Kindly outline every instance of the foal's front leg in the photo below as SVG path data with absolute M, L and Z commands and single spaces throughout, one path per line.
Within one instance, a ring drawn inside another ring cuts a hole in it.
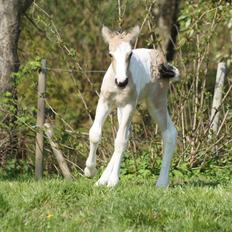
M 129 129 L 133 112 L 135 108 L 135 104 L 128 104 L 125 106 L 120 108 L 121 113 L 119 123 L 119 128 L 116 136 L 115 143 L 115 149 L 112 157 L 108 165 L 104 171 L 101 177 L 97 182 L 96 184 L 99 185 L 107 185 L 111 187 L 116 186 L 119 180 L 119 174 L 120 166 L 123 154 L 127 146 L 127 145 L 129 138 Z
M 96 171 L 96 153 L 97 147 L 99 143 L 101 136 L 102 132 L 102 128 L 105 120 L 108 114 L 110 113 L 111 109 L 108 102 L 102 97 L 99 98 L 101 99 L 99 99 L 96 111 L 95 119 L 93 124 L 89 132 L 90 149 L 88 158 L 87 158 L 86 162 L 86 166 L 84 170 L 84 172 L 85 176 L 89 177 L 93 177 L 95 175 Z

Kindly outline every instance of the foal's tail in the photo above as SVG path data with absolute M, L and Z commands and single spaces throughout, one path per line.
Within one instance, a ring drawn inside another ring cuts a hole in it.
M 174 66 L 168 63 L 163 63 L 159 65 L 158 69 L 160 73 L 160 77 L 166 79 L 170 79 L 172 81 L 179 81 L 180 77 L 180 73 L 178 69 Z

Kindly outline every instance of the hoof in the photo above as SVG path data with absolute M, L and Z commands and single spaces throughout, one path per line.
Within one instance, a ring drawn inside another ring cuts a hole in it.
M 102 186 L 107 185 L 108 179 L 107 177 L 103 176 L 101 176 L 97 182 L 94 184 L 97 186 Z
M 94 167 L 85 167 L 84 171 L 84 175 L 87 177 L 91 177 L 95 176 L 96 172 L 96 168 Z
M 119 178 L 117 177 L 112 177 L 108 179 L 109 178 L 105 178 L 101 177 L 95 184 L 95 186 L 100 186 L 115 187 L 119 182 Z
M 167 188 L 169 183 L 169 181 L 167 180 L 161 180 L 159 178 L 156 184 L 156 187 L 159 188 Z
M 103 186 L 107 185 L 107 182 L 105 181 L 98 180 L 95 184 L 95 186 Z
M 111 177 L 110 177 L 107 184 L 108 187 L 113 187 L 117 186 L 119 182 L 119 178 L 117 177 L 113 177 L 115 176 Z

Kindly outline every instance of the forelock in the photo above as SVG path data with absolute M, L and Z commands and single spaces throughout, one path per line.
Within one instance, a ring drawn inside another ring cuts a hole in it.
M 129 44 L 129 40 L 127 38 L 127 34 L 128 33 L 124 32 L 121 33 L 117 31 L 115 32 L 114 33 L 114 34 L 110 42 L 109 43 L 109 49 L 112 51 L 116 50 L 116 49 L 120 44 L 124 42 L 126 43 L 128 42 Z

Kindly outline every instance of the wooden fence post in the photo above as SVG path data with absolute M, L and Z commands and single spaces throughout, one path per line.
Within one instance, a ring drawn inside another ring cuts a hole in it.
M 41 62 L 41 68 L 39 72 L 38 81 L 38 94 L 37 113 L 37 131 L 38 129 L 36 136 L 36 145 L 35 164 L 35 178 L 38 180 L 42 178 L 43 166 L 43 148 L 44 144 L 43 131 L 43 127 L 45 119 L 45 95 L 46 75 L 46 61 L 44 58 Z
M 51 147 L 56 158 L 59 166 L 63 175 L 66 180 L 72 180 L 72 176 L 62 152 L 59 148 L 59 145 L 55 142 L 54 142 L 52 138 L 53 136 L 53 127 L 49 124 L 51 123 L 46 122 L 44 125 L 45 133 L 51 146 Z
M 209 138 L 211 138 L 213 133 L 214 134 L 216 135 L 218 130 L 218 126 L 220 113 L 219 108 L 221 105 L 223 89 L 224 82 L 226 75 L 226 63 L 224 62 L 220 62 L 218 65 L 216 79 L 214 93 L 212 106 L 210 120 L 211 126 L 210 124 Z

